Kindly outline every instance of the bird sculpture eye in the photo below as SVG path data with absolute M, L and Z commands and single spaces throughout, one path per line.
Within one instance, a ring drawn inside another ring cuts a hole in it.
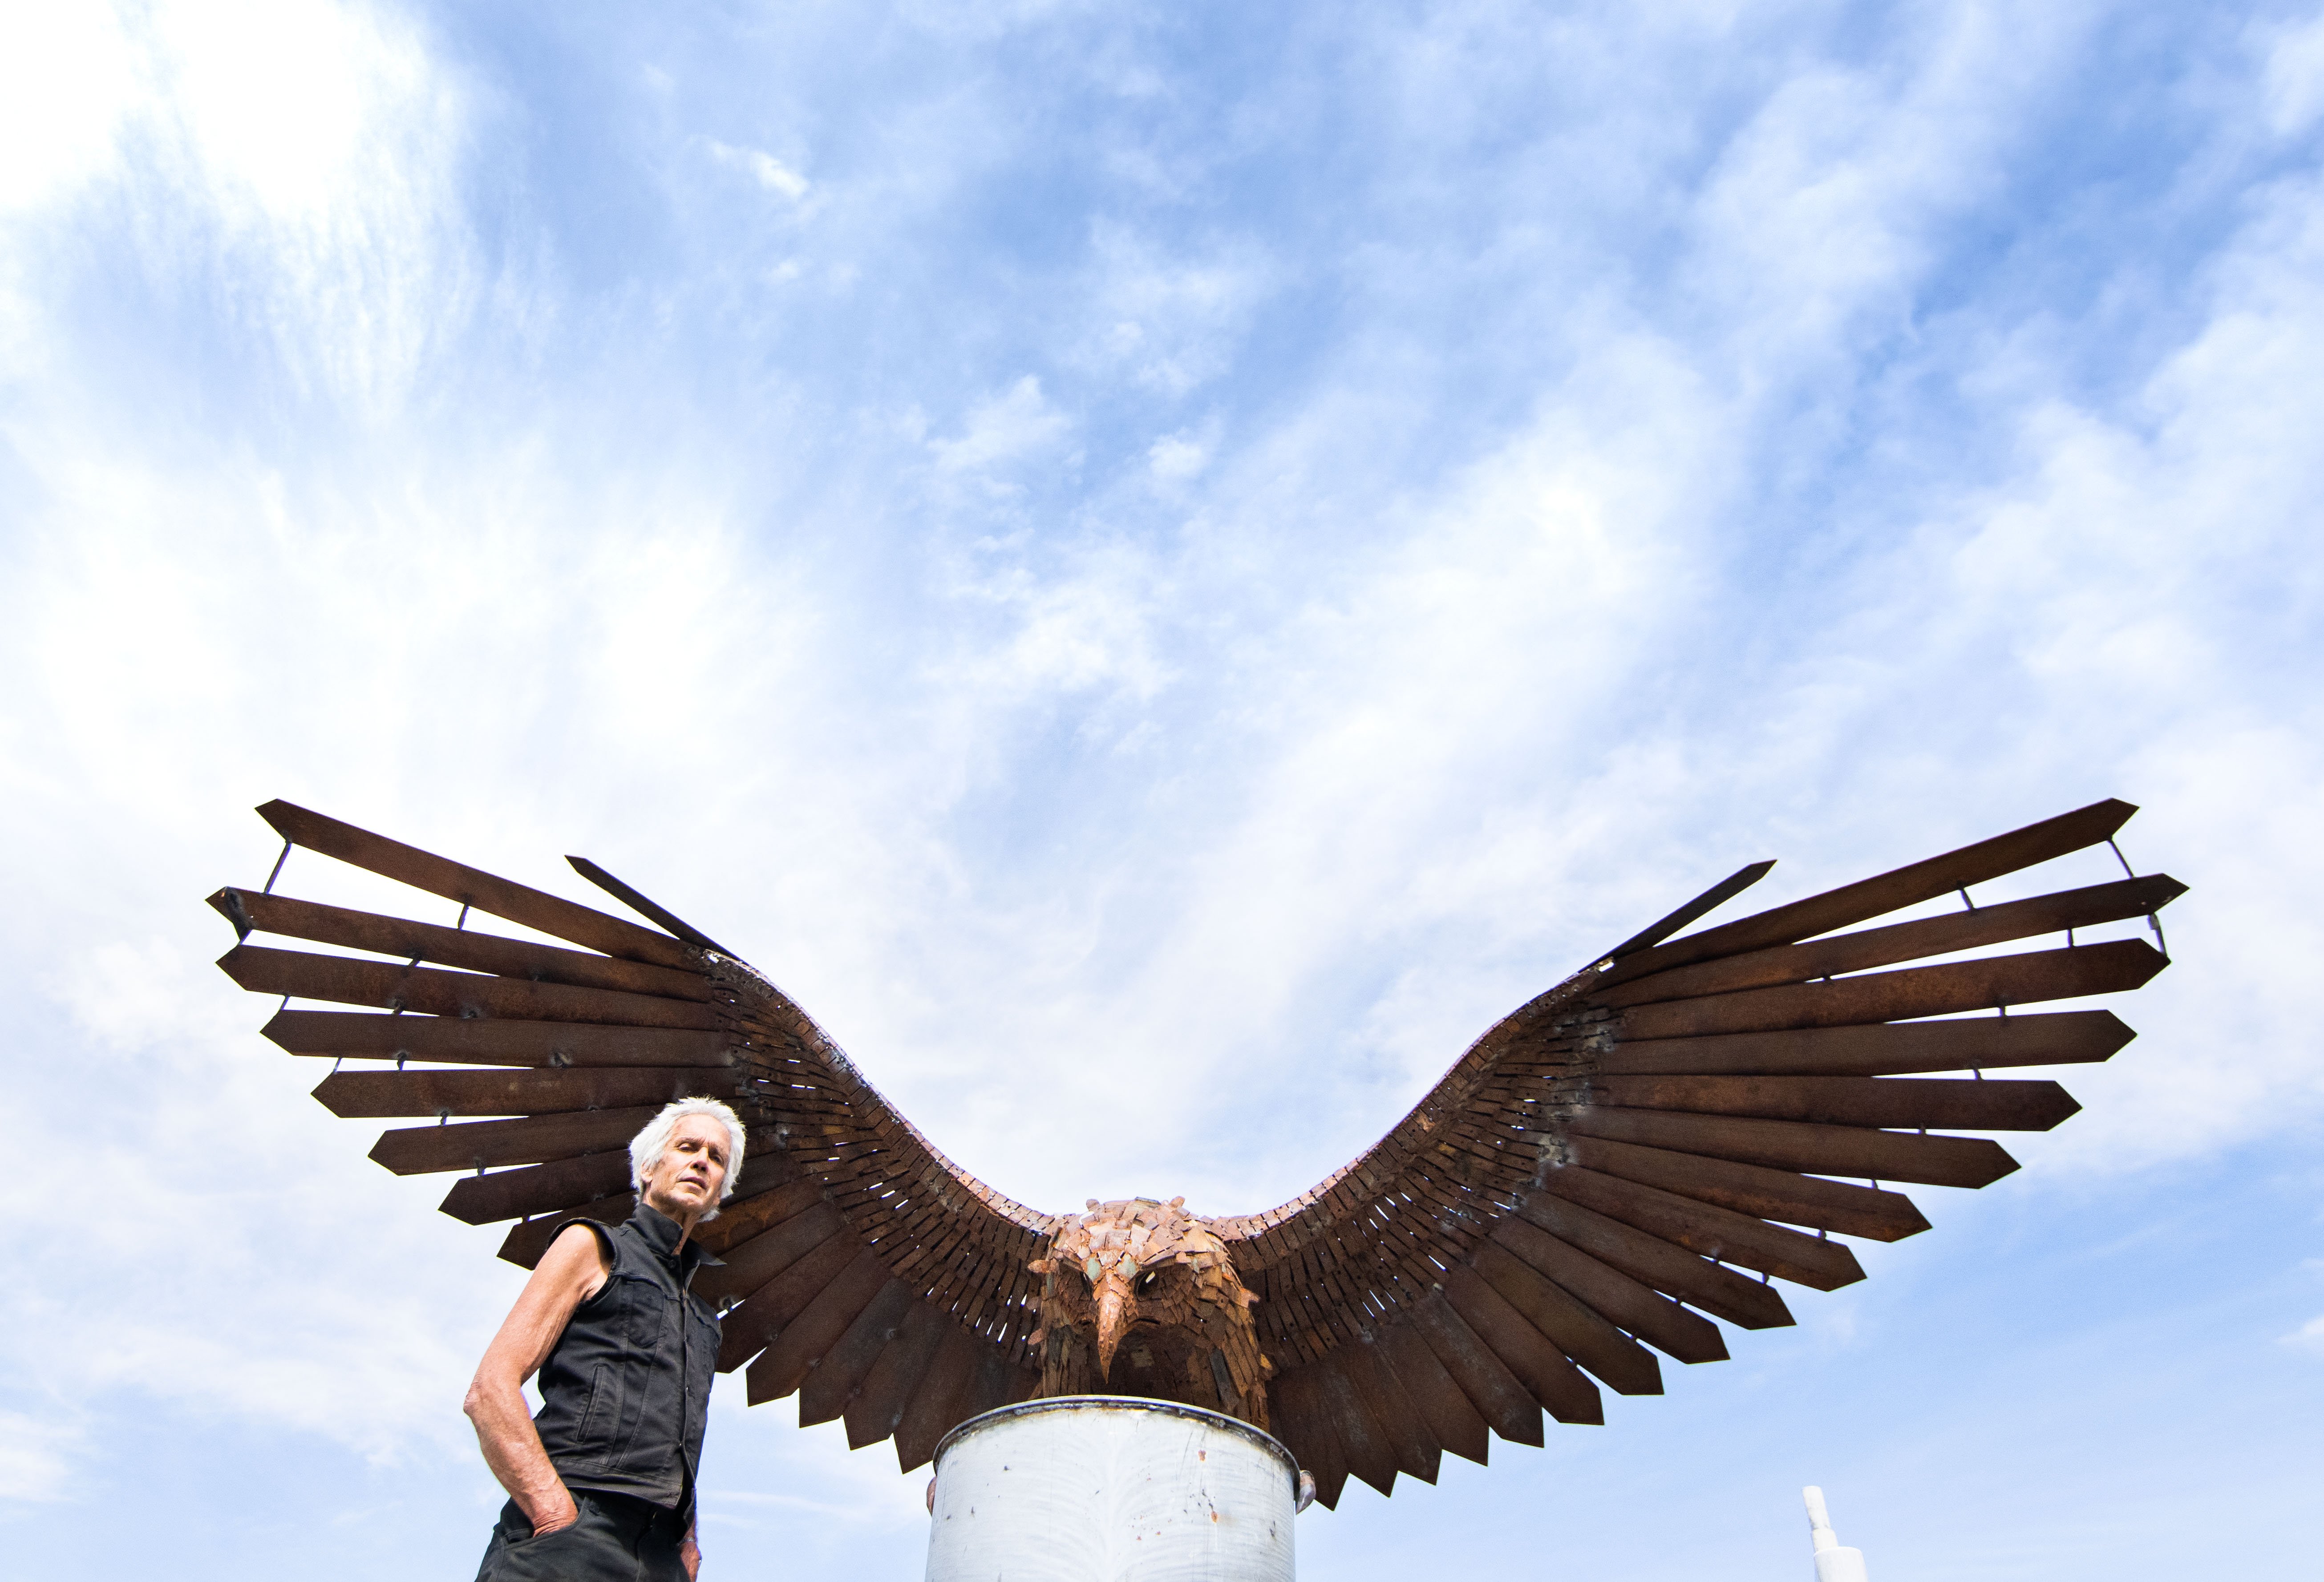
M 1100 1279 L 1102 1272 L 1102 1267 L 1096 1255 L 1092 1255 L 1085 1261 L 1084 1271 L 1087 1280 L 1093 1284 Z

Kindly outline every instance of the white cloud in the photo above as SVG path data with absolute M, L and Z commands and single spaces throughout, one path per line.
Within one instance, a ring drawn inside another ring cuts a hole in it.
M 714 139 L 706 141 L 706 148 L 719 163 L 742 170 L 767 190 L 796 202 L 805 198 L 810 188 L 807 179 L 763 150 L 734 146 Z
M 2263 104 L 2267 124 L 2278 136 L 2290 137 L 2304 133 L 2324 111 L 2324 14 L 2255 30 L 2255 41 L 2265 56 L 2262 73 Z
M 958 437 L 928 442 L 942 472 L 967 474 L 1002 467 L 1051 449 L 1071 431 L 1072 419 L 1047 401 L 1038 377 L 1028 373 L 1018 379 L 1004 391 L 979 400 L 969 409 Z
M 32 207 L 75 190 L 114 165 L 120 124 L 138 90 L 137 63 L 114 14 L 102 5 L 58 6 L 27 3 L 10 5 L 0 16 L 0 34 L 8 43 L 0 52 L 0 212 Z
M 70 1497 L 74 1467 L 84 1449 L 84 1435 L 53 1411 L 42 1415 L 0 1410 L 0 1499 L 29 1504 L 51 1504 Z

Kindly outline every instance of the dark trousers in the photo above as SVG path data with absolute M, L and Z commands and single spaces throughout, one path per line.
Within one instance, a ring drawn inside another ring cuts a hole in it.
M 687 1532 L 677 1515 L 634 1497 L 576 1488 L 572 1493 L 580 1514 L 576 1523 L 537 1538 L 521 1510 L 512 1500 L 504 1505 L 477 1573 L 477 1582 L 685 1582 L 686 1572 L 678 1550 Z

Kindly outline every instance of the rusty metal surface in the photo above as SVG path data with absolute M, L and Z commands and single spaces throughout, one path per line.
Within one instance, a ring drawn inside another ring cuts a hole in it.
M 634 1192 L 625 1192 L 595 1200 L 562 1212 L 519 1222 L 509 1229 L 498 1251 L 498 1258 L 527 1269 L 535 1268 L 557 1233 L 576 1218 L 591 1219 L 608 1224 L 621 1224 L 635 1211 L 636 1199 Z
M 1584 1135 L 1804 1173 L 1965 1188 L 1980 1188 L 2019 1168 L 2015 1161 L 1991 1139 L 1911 1134 L 1857 1127 L 1675 1112 L 1593 1108 L 1572 1118 L 1568 1129 Z
M 210 904 L 242 929 L 341 946 L 411 961 L 532 980 L 636 992 L 700 1001 L 714 998 L 701 974 L 507 938 L 474 930 L 417 922 L 226 887 L 210 897 Z
M 1607 959 L 1617 962 L 1665 940 L 1758 882 L 1776 865 L 1771 859 L 1747 866 L 1608 952 Z
M 1544 1190 L 1704 1257 L 1821 1290 L 1835 1289 L 1864 1279 L 1864 1274 L 1849 1246 L 1660 1189 L 1572 1164 L 1545 1173 Z
M 2110 1011 L 2084 1010 L 1894 1026 L 1879 1025 L 1661 1040 L 1628 1040 L 1600 1057 L 1600 1075 L 1886 1075 L 2105 1062 L 2132 1041 L 2135 1035 Z
M 1654 1356 L 1588 1306 L 1538 1273 L 1499 1244 L 1489 1240 L 1478 1245 L 1471 1265 L 1529 1323 L 1563 1354 L 1618 1393 L 1627 1394 L 1661 1394 L 1664 1389 L 1659 1366 Z
M 530 1167 L 466 1178 L 453 1186 L 440 1205 L 442 1211 L 471 1225 L 524 1216 L 549 1213 L 619 1193 L 631 1187 L 631 1163 L 625 1147 Z
M 659 1104 L 622 1110 L 555 1114 L 513 1119 L 394 1129 L 382 1133 L 369 1157 L 399 1174 L 535 1164 L 626 1147 L 629 1140 L 659 1111 Z
M 1747 1279 L 1678 1245 L 1556 1194 L 1544 1192 L 1532 1195 L 1517 1210 L 1523 1219 L 1656 1290 L 1745 1329 L 1787 1327 L 1795 1322 L 1780 1294 L 1765 1283 Z
M 1526 1218 L 1511 1217 L 1496 1225 L 1491 1241 L 1615 1325 L 1680 1362 L 1691 1364 L 1726 1360 L 1729 1354 L 1718 1326 L 1662 1294 L 1646 1283 L 1548 1233 Z
M 460 1019 L 491 1018 L 724 1032 L 725 1025 L 714 1007 L 687 1000 L 374 961 L 240 944 L 217 963 L 239 986 L 254 991 Z
M 1445 1299 L 1475 1335 L 1499 1357 L 1548 1414 L 1560 1422 L 1603 1426 L 1603 1399 L 1597 1386 L 1571 1360 L 1471 1267 L 1460 1265 L 1445 1272 Z
M 1615 1107 L 1699 1112 L 1872 1127 L 2047 1131 L 2079 1111 L 2080 1106 L 2055 1081 L 2033 1081 L 1782 1076 L 1686 1076 L 1604 1077 L 1599 1084 L 1601 1103 Z
M 789 1164 L 779 1151 L 749 1157 L 734 1198 L 723 1205 L 718 1218 L 697 1225 L 694 1238 L 723 1259 L 761 1234 L 825 1200 L 821 1183 L 796 1178 Z
M 2161 955 L 2142 941 L 2119 942 L 1876 973 L 1821 983 L 1796 984 L 1634 1007 L 1618 1014 L 1617 1042 L 1868 1024 L 1949 1015 L 2128 990 L 2140 987 L 2165 964 Z
M 1544 1443 L 1540 1404 L 1514 1369 L 1515 1359 L 1505 1359 L 1481 1338 L 1441 1293 L 1416 1305 L 1406 1320 L 1417 1332 L 1496 1434 L 1511 1442 L 1538 1447 Z
M 2186 887 L 2167 876 L 2156 875 L 2110 883 L 1749 953 L 1665 970 L 1609 988 L 1600 1001 L 1611 1007 L 1794 983 L 2151 915 L 2185 893 Z
M 1388 1363 L 1376 1338 L 1359 1337 L 1356 1343 L 1343 1347 L 1334 1355 L 1342 1373 L 1382 1437 L 1401 1473 L 1434 1484 L 1440 1472 L 1442 1448 L 1430 1428 L 1428 1416 L 1416 1403 Z
M 728 1034 L 559 1023 L 284 1009 L 272 1018 L 262 1032 L 291 1054 L 481 1065 L 552 1067 L 643 1067 L 730 1068 L 737 1064 L 735 1050 Z
M 1384 1495 L 1390 1494 L 1399 1469 L 1396 1454 L 1343 1368 L 1344 1351 L 1335 1353 L 1326 1364 L 1314 1370 L 1319 1403 L 1330 1421 L 1351 1474 Z
M 718 1368 L 724 1373 L 740 1366 L 777 1338 L 780 1332 L 865 1250 L 859 1237 L 844 1226 L 796 1257 L 725 1316 Z
M 1663 944 L 1629 959 L 1607 974 L 1607 987 L 1674 966 L 1789 943 L 1840 929 L 2094 845 L 2111 838 L 2137 809 L 2132 805 L 2111 799 L 1904 868 Z
M 1574 1134 L 1565 1143 L 1570 1162 L 1583 1168 L 1639 1182 L 1770 1221 L 1892 1242 L 1930 1228 L 1913 1200 L 1902 1194 L 1816 1176 Z
M 531 1116 L 562 1112 L 657 1107 L 687 1097 L 732 1098 L 745 1090 L 748 1079 L 731 1069 L 707 1072 L 669 1067 L 552 1070 L 428 1071 L 410 1072 L 342 1071 L 327 1075 L 312 1092 L 335 1115 L 349 1118 L 438 1116 Z
M 967 1415 L 957 1408 L 982 1348 L 972 1333 L 946 1320 L 944 1338 L 906 1405 L 893 1432 L 899 1467 L 907 1473 L 928 1462 L 943 1435 Z
M 696 1276 L 696 1290 L 710 1301 L 747 1296 L 761 1290 L 792 1265 L 846 1228 L 843 1217 L 818 1195 L 791 1212 L 721 1250 L 722 1266 L 702 1269 Z
M 872 1299 L 812 1364 L 799 1385 L 799 1421 L 803 1427 L 840 1419 L 881 1355 L 899 1337 L 904 1320 L 917 1304 L 909 1284 L 889 1276 Z
M 278 799 L 258 808 L 259 814 L 288 841 L 420 889 L 610 955 L 680 970 L 692 970 L 696 965 L 685 944 L 636 924 L 453 861 Z
M 1329 1509 L 1335 1508 L 1349 1475 L 1348 1462 L 1323 1399 L 1321 1380 L 1309 1370 L 1301 1370 L 1278 1381 L 1274 1393 L 1276 1434 L 1315 1480 L 1317 1502 Z
M 850 1449 L 862 1449 L 889 1437 L 899 1428 L 905 1412 L 948 1332 L 954 1332 L 948 1320 L 925 1301 L 912 1301 L 894 1341 L 881 1351 L 843 1414 Z
M 766 1349 L 746 1369 L 748 1397 L 752 1404 L 790 1394 L 803 1383 L 816 1362 L 890 1280 L 886 1265 L 873 1250 L 865 1248 L 784 1325 Z
M 735 953 L 690 925 L 587 859 L 568 855 L 566 861 L 579 874 L 653 921 L 678 939 L 732 958 Z
M 1431 1436 L 1449 1452 L 1482 1466 L 1488 1460 L 1491 1435 L 1489 1427 L 1425 1340 L 1408 1323 L 1397 1323 L 1377 1329 L 1374 1338 L 1388 1367 L 1427 1424 Z

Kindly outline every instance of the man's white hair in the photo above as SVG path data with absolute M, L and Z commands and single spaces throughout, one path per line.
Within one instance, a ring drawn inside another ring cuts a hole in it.
M 721 1101 L 695 1096 L 672 1101 L 655 1116 L 629 1144 L 633 1188 L 641 1191 L 647 1176 L 659 1164 L 678 1123 L 689 1116 L 706 1116 L 719 1121 L 728 1132 L 729 1150 L 718 1201 L 732 1196 L 742 1165 L 745 1150 L 745 1131 L 735 1112 Z M 715 1218 L 718 1209 L 715 1204 L 700 1217 L 704 1222 Z

